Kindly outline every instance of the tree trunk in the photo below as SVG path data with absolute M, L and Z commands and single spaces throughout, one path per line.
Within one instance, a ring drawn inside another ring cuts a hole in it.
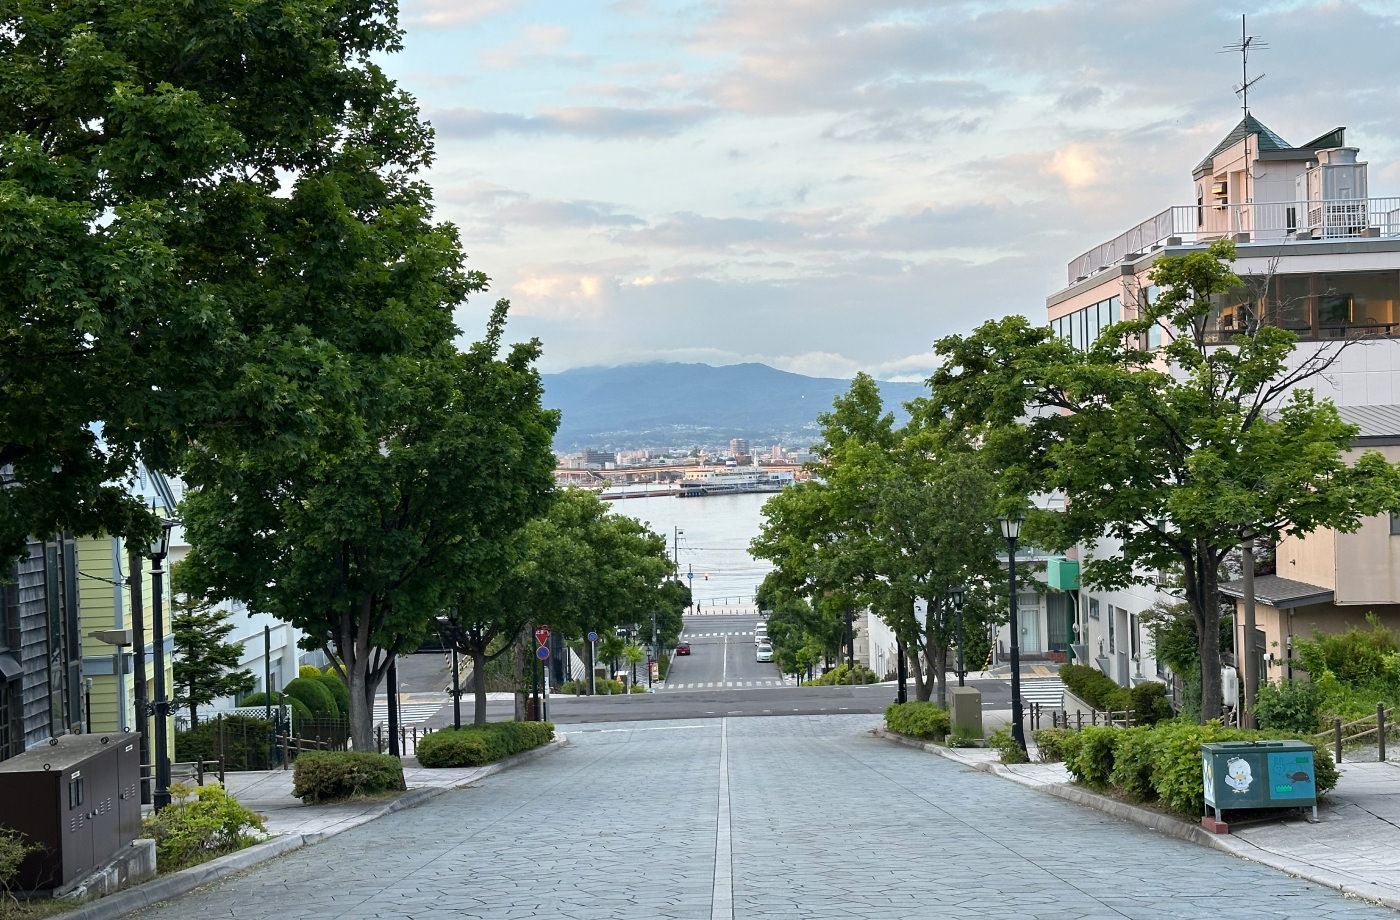
M 196 728 L 198 724 L 197 719 L 197 706 L 192 699 L 189 705 L 190 729 Z M 191 688 L 191 693 L 193 693 L 193 688 Z
M 1220 615 L 1218 595 L 1218 567 L 1208 544 L 1204 541 L 1196 541 L 1196 559 L 1187 561 L 1186 572 L 1188 580 L 1187 593 L 1197 630 L 1198 650 L 1201 672 L 1201 701 L 1200 722 L 1221 718 L 1223 708 L 1219 633 Z
M 365 752 L 377 752 L 377 747 L 373 734 L 373 700 L 375 689 L 368 680 L 368 665 L 367 656 L 348 654 L 343 656 L 350 698 L 349 724 L 353 750 Z
M 915 700 L 921 702 L 927 702 L 931 695 L 931 683 L 926 679 L 923 655 L 916 650 L 908 656 L 912 673 L 915 679 Z
M 934 676 L 937 686 L 937 705 L 944 710 L 948 709 L 947 690 L 947 670 L 948 648 L 945 644 L 934 648 Z
M 487 720 L 486 707 L 486 670 L 487 660 L 484 650 L 473 649 L 471 653 L 472 669 L 472 682 L 474 698 L 473 715 L 473 724 L 478 725 L 485 725 Z
M 525 644 L 521 639 L 517 637 L 510 653 L 512 661 L 512 673 L 515 690 L 515 696 L 514 717 L 516 721 L 526 721 L 529 696 L 529 687 L 526 681 L 527 668 Z M 532 633 L 532 629 L 527 630 Z

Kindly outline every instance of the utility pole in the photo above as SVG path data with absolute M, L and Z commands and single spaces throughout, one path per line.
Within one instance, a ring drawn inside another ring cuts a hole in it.
M 144 766 L 150 763 L 151 748 L 149 737 L 150 722 L 147 710 L 148 700 L 146 669 L 144 618 L 142 583 L 143 577 L 141 557 L 136 550 L 129 550 L 128 561 L 132 610 L 134 670 L 134 705 L 136 717 L 136 729 L 139 733 L 139 756 L 142 765 L 140 783 L 140 799 L 142 804 L 152 804 L 150 779 L 145 772 Z
M 1250 538 L 1242 542 L 1243 592 L 1243 638 L 1239 645 L 1241 653 L 1238 657 L 1243 673 L 1243 695 L 1240 725 L 1245 728 L 1255 728 L 1256 724 L 1254 711 L 1259 679 L 1255 640 L 1256 620 L 1256 603 L 1254 591 L 1254 539 Z

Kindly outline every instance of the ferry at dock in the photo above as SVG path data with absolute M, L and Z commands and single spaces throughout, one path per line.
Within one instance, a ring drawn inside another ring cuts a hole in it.
M 698 497 L 720 494 L 779 492 L 785 486 L 795 481 L 792 471 L 777 471 L 754 467 L 727 467 L 720 469 L 696 470 L 686 472 L 680 481 L 677 494 L 681 497 Z

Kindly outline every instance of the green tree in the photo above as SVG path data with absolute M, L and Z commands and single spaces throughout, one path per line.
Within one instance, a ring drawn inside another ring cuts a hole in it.
M 554 491 L 544 512 L 525 524 L 479 573 L 468 579 L 455 579 L 446 615 L 446 630 L 460 651 L 472 658 L 476 724 L 485 724 L 485 665 L 491 659 L 514 649 L 519 691 L 517 712 L 523 712 L 526 668 L 534 667 L 532 629 L 545 624 L 567 639 L 576 639 L 594 629 L 606 643 L 617 626 L 642 622 L 671 592 L 660 587 L 671 568 L 664 539 L 633 518 L 615 514 L 591 491 L 569 488 Z
M 373 697 L 394 655 L 417 648 L 455 585 L 493 576 L 502 545 L 548 500 L 554 463 L 550 445 L 558 414 L 540 408 L 541 384 L 533 365 L 540 351 L 537 341 L 514 346 L 502 357 L 500 340 L 506 320 L 506 304 L 498 303 L 484 339 L 464 354 L 442 348 L 429 360 L 399 359 L 376 397 L 342 427 L 360 431 L 336 451 L 303 457 L 255 452 L 228 458 L 186 498 L 182 512 L 194 550 L 185 563 L 195 568 L 191 579 L 218 596 L 236 598 L 298 626 L 311 646 L 326 651 L 349 688 L 351 734 L 358 749 L 371 747 Z
M 189 728 L 198 726 L 198 707 L 224 696 L 233 696 L 250 692 L 256 684 L 256 678 L 250 670 L 238 668 L 243 650 L 240 644 L 223 641 L 235 628 L 226 611 L 216 607 L 215 603 L 185 592 L 182 563 L 172 567 L 172 598 L 171 625 L 174 654 L 172 665 L 172 704 L 177 708 L 186 707 L 189 713 Z
M 937 407 L 997 453 L 1001 475 L 1021 491 L 1060 491 L 1066 496 L 1065 511 L 1027 522 L 1027 537 L 1054 549 L 1109 540 L 1119 549 L 1090 559 L 1083 570 L 1086 582 L 1106 587 L 1146 581 L 1156 571 L 1175 568 L 1183 574 L 1184 596 L 1195 622 L 1204 720 L 1221 712 L 1219 580 L 1222 560 L 1247 537 L 1277 541 L 1285 532 L 1300 536 L 1324 527 L 1350 533 L 1369 515 L 1400 507 L 1400 471 L 1373 451 L 1346 458 L 1358 430 L 1342 421 L 1334 407 L 1302 386 L 1335 360 L 1336 349 L 1293 363 L 1296 334 L 1277 327 L 1253 323 L 1221 345 L 1208 328 L 1213 298 L 1244 284 L 1230 269 L 1234 244 L 1222 240 L 1199 252 L 1159 259 L 1149 278 L 1162 292 L 1138 317 L 1109 327 L 1086 351 L 1077 349 L 1019 315 L 985 324 L 969 337 L 949 337 L 936 345 L 945 363 L 930 381 Z M 1144 347 L 1151 329 L 1164 329 L 1170 341 L 1158 351 Z
M 411 100 L 383 75 L 376 58 L 399 47 L 392 0 L 211 0 L 199 3 L 14 0 L 0 8 L 0 296 L 0 458 L 10 484 L 0 492 L 0 560 L 18 555 L 28 534 L 109 532 L 140 541 L 152 534 L 155 523 L 124 486 L 141 457 L 153 468 L 175 469 L 183 448 L 306 453 L 368 397 L 364 376 L 347 373 L 345 354 L 396 354 L 411 340 L 451 337 L 450 310 L 481 279 L 464 271 L 452 228 L 432 225 L 427 188 L 412 178 L 431 158 L 430 129 L 418 119 Z M 374 304 L 371 310 L 347 311 L 351 301 Z

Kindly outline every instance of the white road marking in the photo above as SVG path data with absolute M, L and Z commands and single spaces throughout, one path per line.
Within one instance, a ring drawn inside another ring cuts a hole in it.
M 719 760 L 719 786 L 717 831 L 712 896 L 711 920 L 733 920 L 733 875 L 730 815 L 730 802 L 727 755 L 727 719 L 721 721 L 721 744 Z

